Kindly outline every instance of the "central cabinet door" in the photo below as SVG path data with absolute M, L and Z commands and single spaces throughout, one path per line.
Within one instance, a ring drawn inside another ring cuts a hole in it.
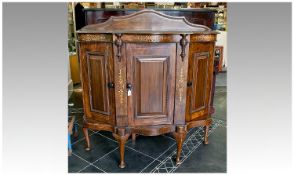
M 128 105 L 129 123 L 133 126 L 153 125 L 168 124 L 173 124 L 174 102 L 175 80 L 176 48 L 176 43 L 126 43 L 127 63 L 127 82 L 129 87 L 128 94 Z

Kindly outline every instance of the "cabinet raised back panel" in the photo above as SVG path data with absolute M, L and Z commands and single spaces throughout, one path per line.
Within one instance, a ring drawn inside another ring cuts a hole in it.
M 174 85 L 176 53 L 176 43 L 128 43 L 126 46 L 127 60 L 127 80 L 132 86 L 132 94 L 128 98 L 128 110 L 130 114 L 129 122 L 133 125 L 167 124 L 172 124 L 174 104 Z

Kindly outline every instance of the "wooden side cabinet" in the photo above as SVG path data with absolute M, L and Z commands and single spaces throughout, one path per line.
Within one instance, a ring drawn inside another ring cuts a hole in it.
M 214 50 L 214 45 L 216 38 L 216 32 L 205 26 L 190 23 L 183 17 L 174 17 L 152 10 L 143 10 L 132 14 L 118 17 L 112 17 L 104 23 L 89 25 L 78 31 L 78 46 L 83 93 L 84 114 L 84 123 L 83 130 L 86 140 L 86 149 L 90 150 L 91 146 L 88 134 L 88 128 L 96 130 L 103 130 L 112 132 L 114 137 L 119 143 L 120 159 L 119 168 L 125 168 L 124 153 L 126 140 L 132 135 L 134 140 L 136 134 L 150 136 L 154 136 L 173 132 L 177 145 L 176 164 L 180 163 L 180 155 L 185 137 L 188 129 L 198 126 L 206 126 L 205 143 L 207 143 L 208 127 L 211 123 L 210 115 L 211 111 L 210 100 L 212 90 Z
M 111 16 L 122 16 L 127 15 L 138 12 L 140 10 L 136 9 L 115 9 L 95 8 L 86 8 L 79 11 L 75 11 L 77 12 L 76 17 L 80 16 L 85 18 L 77 18 L 77 28 L 80 28 L 82 26 L 100 23 L 107 21 Z M 214 28 L 215 16 L 217 12 L 216 10 L 210 9 L 193 8 L 189 9 L 163 9 L 157 8 L 155 10 L 164 14 L 172 16 L 180 16 L 184 17 L 191 23 L 204 25 L 212 29 Z M 212 93 L 210 102 L 212 110 L 210 110 L 211 114 L 214 113 L 214 108 L 213 104 L 214 98 L 215 84 L 216 74 L 221 70 L 217 67 L 215 67 L 214 72 L 213 78 Z M 215 63 L 213 64 L 217 64 L 221 62 L 217 59 L 215 59 Z

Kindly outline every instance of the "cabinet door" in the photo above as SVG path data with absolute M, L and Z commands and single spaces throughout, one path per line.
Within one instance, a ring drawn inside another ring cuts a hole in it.
M 173 124 L 174 99 L 175 83 L 175 72 L 176 50 L 176 44 L 174 43 L 157 44 L 153 43 L 137 44 L 126 44 L 127 56 L 127 81 L 131 86 L 131 92 L 128 93 L 128 105 L 129 123 L 134 126 L 143 125 L 169 124 Z
M 189 120 L 199 119 L 202 117 L 206 117 L 209 112 L 210 104 L 211 87 L 212 83 L 213 69 L 213 56 L 214 56 L 213 52 L 214 44 L 212 43 L 191 43 L 190 47 L 189 60 L 188 83 L 187 97 L 186 120 L 191 121 Z
M 80 43 L 80 61 L 82 73 L 83 100 L 85 111 L 86 116 L 102 122 L 109 123 L 114 123 L 114 109 L 113 70 L 113 66 L 112 45 L 107 43 Z

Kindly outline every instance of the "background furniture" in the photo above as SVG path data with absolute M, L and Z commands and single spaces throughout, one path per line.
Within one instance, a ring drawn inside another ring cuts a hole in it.
M 212 29 L 213 29 L 215 21 L 215 14 L 218 10 L 203 9 L 199 8 L 187 9 L 166 9 L 159 8 L 155 9 L 152 9 L 158 11 L 167 15 L 174 16 L 184 16 L 188 21 L 192 23 L 204 25 Z M 105 22 L 107 20 L 112 16 L 122 16 L 131 14 L 139 11 L 141 10 L 135 9 L 114 9 L 92 8 L 86 8 L 88 9 L 84 9 L 85 23 L 85 25 L 87 25 Z
M 217 72 L 220 72 L 222 71 L 223 59 L 223 46 L 215 46 L 215 61 L 219 62 L 218 63 L 217 68 L 215 68 L 219 71 Z
M 113 17 L 104 23 L 85 26 L 78 33 L 78 46 L 82 81 L 84 112 L 85 113 L 83 131 L 85 135 L 88 150 L 90 150 L 90 142 L 88 134 L 88 128 L 96 130 L 103 130 L 112 132 L 114 137 L 119 143 L 120 157 L 119 167 L 125 168 L 124 153 L 124 146 L 126 141 L 131 134 L 138 134 L 148 136 L 154 136 L 172 132 L 177 142 L 177 152 L 176 163 L 180 163 L 180 155 L 185 137 L 188 129 L 199 126 L 206 126 L 204 141 L 207 145 L 208 129 L 211 122 L 210 114 L 212 109 L 210 103 L 212 92 L 214 51 L 214 45 L 217 33 L 205 26 L 190 23 L 183 17 L 174 17 L 152 10 L 144 10 L 127 16 Z

